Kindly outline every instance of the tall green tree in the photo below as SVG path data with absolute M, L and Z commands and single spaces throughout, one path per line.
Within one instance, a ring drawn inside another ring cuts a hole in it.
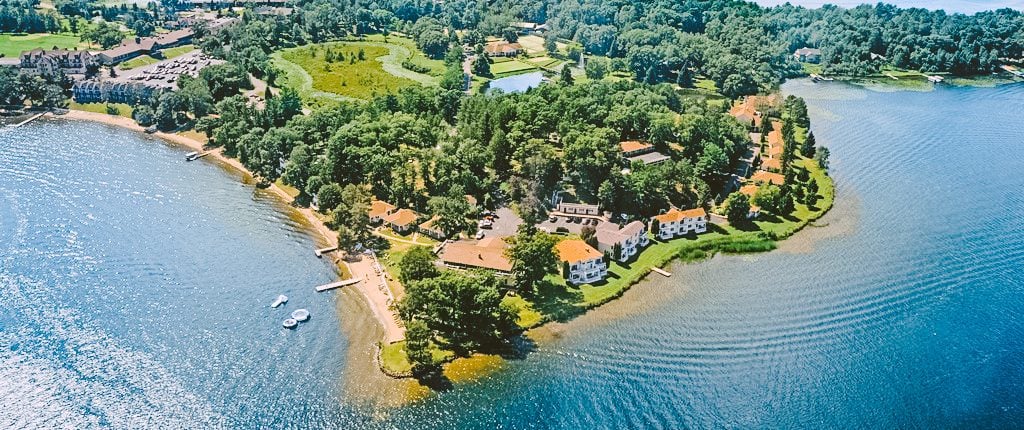
M 512 263 L 512 273 L 517 289 L 524 292 L 533 292 L 538 284 L 548 273 L 554 273 L 558 266 L 558 258 L 554 249 L 557 239 L 546 232 L 523 230 L 515 236 L 508 239 L 510 245 L 506 250 L 506 255 Z

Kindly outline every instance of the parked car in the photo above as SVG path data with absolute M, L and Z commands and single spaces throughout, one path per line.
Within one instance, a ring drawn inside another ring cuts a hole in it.
M 477 240 L 480 240 L 484 238 L 485 236 L 485 232 L 482 230 L 478 230 L 478 231 L 475 236 L 476 241 Z
M 558 219 L 559 218 L 553 215 L 551 216 L 549 216 L 548 221 L 552 223 L 558 222 L 557 221 Z

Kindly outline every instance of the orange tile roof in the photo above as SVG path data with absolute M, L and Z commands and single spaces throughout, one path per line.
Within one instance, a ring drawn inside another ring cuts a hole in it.
M 689 218 L 693 218 L 706 217 L 706 212 L 703 208 L 699 208 L 684 210 L 674 208 L 663 214 L 653 217 L 661 223 L 677 222 Z
M 369 217 L 373 218 L 382 217 L 386 215 L 390 212 L 396 209 L 396 207 L 386 202 L 379 200 L 373 200 L 370 207 L 369 212 Z
M 752 175 L 751 180 L 755 182 L 766 182 L 777 185 L 784 185 L 785 179 L 783 175 L 776 173 L 772 173 L 764 171 L 757 171 Z
M 755 195 L 759 188 L 757 185 L 751 184 L 742 186 L 739 190 L 739 192 L 748 196 L 752 198 Z
M 619 144 L 622 152 L 627 153 L 636 151 L 645 150 L 653 147 L 653 145 L 645 143 L 638 141 L 624 141 Z
M 405 226 L 413 224 L 418 217 L 418 214 L 414 211 L 410 209 L 405 209 L 403 208 L 393 213 L 385 218 L 388 223 L 401 226 Z
M 558 242 L 555 247 L 561 261 L 567 262 L 571 264 L 603 257 L 602 253 L 585 242 L 577 239 L 571 239 Z
M 497 237 L 489 237 L 477 242 L 461 241 L 453 242 L 445 246 L 440 258 L 445 263 L 464 266 L 477 267 L 506 272 L 512 271 L 512 264 L 504 254 L 507 245 L 503 238 Z
M 764 169 L 777 169 L 781 170 L 782 167 L 781 160 L 777 158 L 763 158 L 761 166 Z

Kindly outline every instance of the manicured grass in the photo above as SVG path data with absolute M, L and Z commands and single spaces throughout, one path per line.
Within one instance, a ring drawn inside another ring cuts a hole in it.
M 196 49 L 194 45 L 189 44 L 176 47 L 170 48 L 165 49 L 160 51 L 166 59 L 171 59 L 183 55 L 192 51 Z
M 384 372 L 390 375 L 406 375 L 411 373 L 412 366 L 404 349 L 405 345 L 405 340 L 393 343 L 381 345 L 380 358 L 380 365 Z
M 63 34 L 36 33 L 24 35 L 0 34 L 0 54 L 4 57 L 18 57 L 21 52 L 38 48 L 51 49 L 55 46 L 64 49 L 72 49 L 82 46 L 81 40 L 78 36 Z
M 69 109 L 91 112 L 107 114 L 107 103 L 79 103 L 72 100 L 69 103 Z M 118 110 L 118 115 L 129 118 L 132 118 L 133 107 L 129 105 L 121 103 L 109 103 Z
M 538 69 L 536 65 L 514 59 L 513 61 L 491 64 L 491 73 L 497 77 L 501 77 L 513 75 Z
M 118 65 L 118 68 L 122 70 L 128 70 L 156 63 L 161 61 L 148 55 L 142 55 L 123 62 Z

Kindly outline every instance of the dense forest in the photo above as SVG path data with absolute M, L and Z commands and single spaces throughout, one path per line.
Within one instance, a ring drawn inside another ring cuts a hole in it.
M 465 30 L 463 38 L 473 40 L 485 35 L 515 37 L 507 32 L 509 22 L 524 21 L 548 23 L 552 36 L 581 43 L 584 54 L 610 57 L 617 67 L 630 71 L 637 79 L 648 83 L 675 82 L 697 73 L 711 78 L 725 95 L 733 97 L 771 87 L 785 78 L 801 72 L 799 65 L 791 60 L 793 49 L 806 46 L 820 48 L 825 72 L 858 75 L 873 73 L 885 65 L 962 75 L 988 73 L 1003 58 L 1020 58 L 1024 47 L 1024 13 L 1006 9 L 969 16 L 922 9 L 903 9 L 884 4 L 846 9 L 831 6 L 817 9 L 788 6 L 766 8 L 739 0 L 638 1 L 566 0 L 499 1 L 495 2 L 409 0 L 337 2 L 328 0 L 301 1 L 301 14 L 267 20 L 259 36 L 266 44 L 274 42 L 288 45 L 323 41 L 352 34 L 398 31 L 414 36 L 422 49 L 438 59 L 457 39 L 455 30 Z

